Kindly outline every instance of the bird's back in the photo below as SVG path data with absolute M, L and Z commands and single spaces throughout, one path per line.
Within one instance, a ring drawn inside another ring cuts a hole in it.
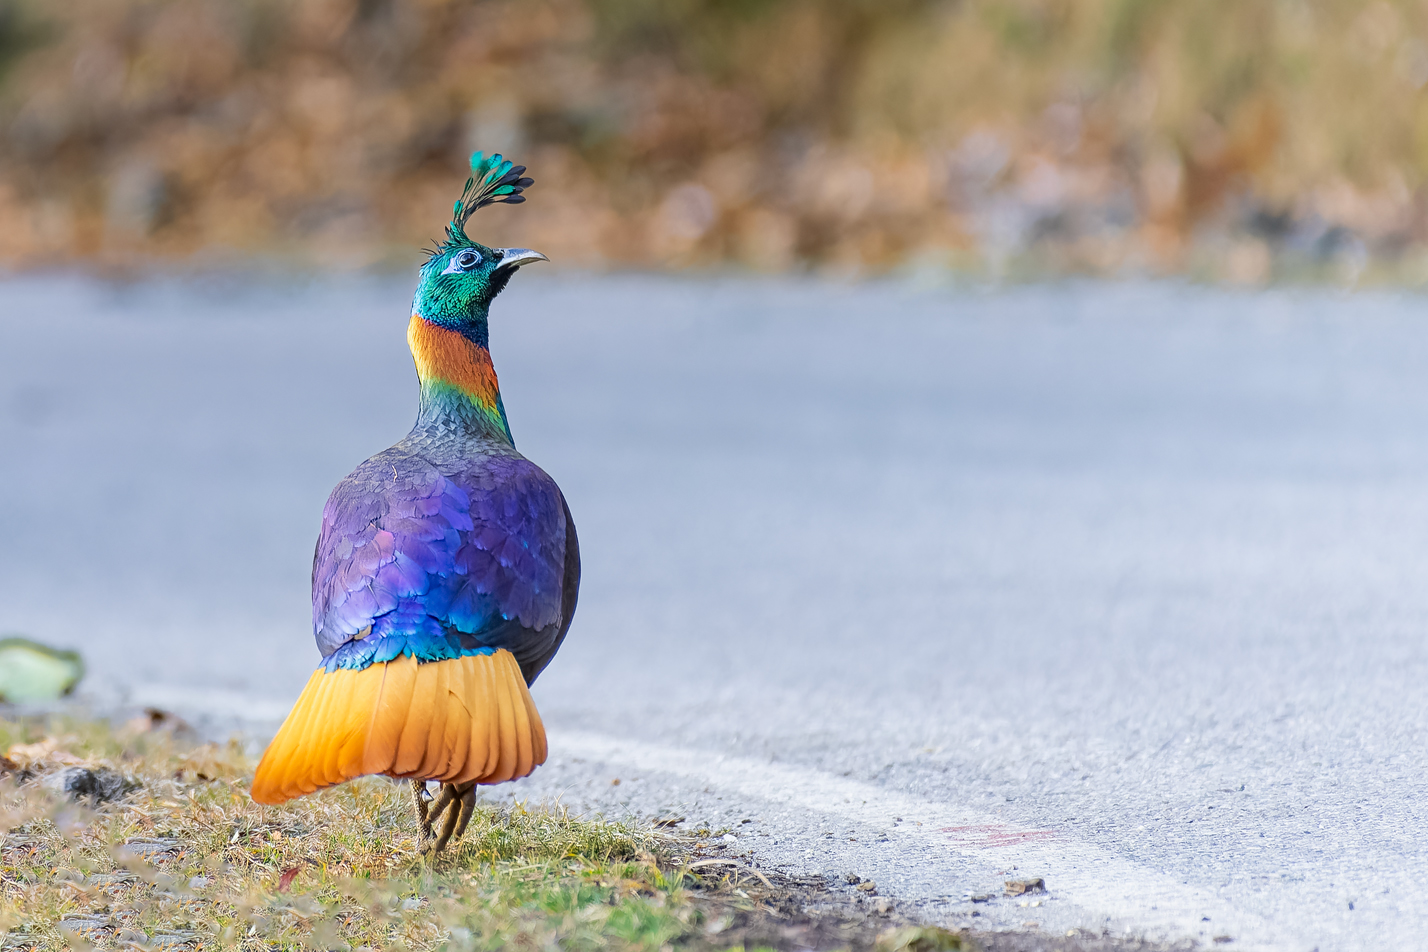
M 260 764 L 252 794 L 259 802 L 277 802 L 368 773 L 460 783 L 495 783 L 526 775 L 546 757 L 544 730 L 527 688 L 559 648 L 574 612 L 579 579 L 579 545 L 564 497 L 552 478 L 509 446 L 419 431 L 366 461 L 335 487 L 325 507 L 313 565 L 313 621 L 323 662 Z
M 558 647 L 574 611 L 579 571 L 578 541 L 565 499 L 552 478 L 510 446 L 484 439 L 467 439 L 449 431 L 419 431 L 366 461 L 335 487 L 325 508 L 313 566 L 313 618 L 315 635 L 327 669 L 360 667 L 406 653 L 422 661 L 444 659 L 484 648 L 506 648 L 517 658 L 528 683 L 533 682 Z

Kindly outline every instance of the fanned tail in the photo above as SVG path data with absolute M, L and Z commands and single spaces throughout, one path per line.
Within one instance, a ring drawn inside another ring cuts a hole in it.
M 493 784 L 525 776 L 546 759 L 547 748 L 543 726 L 515 658 L 507 650 L 421 664 L 407 656 L 359 670 L 316 670 L 260 762 L 250 792 L 256 802 L 273 805 L 362 775 L 375 774 L 463 783 Z

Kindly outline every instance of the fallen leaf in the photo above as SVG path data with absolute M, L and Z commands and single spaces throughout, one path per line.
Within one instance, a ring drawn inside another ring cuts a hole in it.
M 50 700 L 69 694 L 83 676 L 84 666 L 78 653 L 56 649 L 21 637 L 0 638 L 0 699 L 11 703 L 31 701 Z
M 59 741 L 53 738 L 46 738 L 45 740 L 30 744 L 14 744 L 6 752 L 6 759 L 20 766 L 34 766 L 42 764 L 76 765 L 82 763 L 82 759 L 71 753 L 58 749 Z

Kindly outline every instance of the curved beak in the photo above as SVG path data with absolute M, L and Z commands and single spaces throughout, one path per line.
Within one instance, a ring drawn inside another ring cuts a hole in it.
M 498 265 L 500 269 L 509 268 L 514 269 L 526 264 L 532 263 L 536 261 L 550 261 L 546 256 L 534 250 L 519 248 L 502 249 L 502 256 Z

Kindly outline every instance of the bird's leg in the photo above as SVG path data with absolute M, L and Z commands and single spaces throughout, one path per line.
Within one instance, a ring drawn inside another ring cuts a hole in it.
M 460 806 L 455 786 L 449 783 L 443 783 L 439 794 L 430 809 L 427 829 L 431 831 L 439 822 L 442 831 L 431 848 L 433 855 L 441 851 L 450 836 L 460 810 Z M 429 833 L 425 841 L 430 844 L 434 834 Z M 443 813 L 447 814 L 443 821 Z
M 449 804 L 450 808 L 447 812 L 440 835 L 437 839 L 432 849 L 433 855 L 440 853 L 446 846 L 452 837 L 464 805 L 457 799 L 456 788 L 455 784 L 443 784 L 441 801 Z
M 476 785 L 474 780 L 467 785 L 462 793 L 460 801 L 461 809 L 458 825 L 454 833 L 454 839 L 459 842 L 463 837 L 473 813 L 476 799 Z
M 443 784 L 440 792 L 435 801 L 429 809 L 428 818 L 428 830 L 432 829 L 441 819 L 442 814 L 452 803 L 455 798 L 454 787 L 450 784 Z
M 476 781 L 470 781 L 464 784 L 447 784 L 443 786 L 442 799 L 445 800 L 449 792 L 451 797 L 449 810 L 440 835 L 433 848 L 433 853 L 441 852 L 452 841 L 460 841 L 466 830 L 474 811 L 476 796 Z
M 412 779 L 411 782 L 414 810 L 418 824 L 421 840 L 424 842 L 431 839 L 433 835 L 431 818 L 428 807 L 430 800 L 424 780 Z
M 441 792 L 433 803 L 426 790 L 425 781 L 412 779 L 414 809 L 418 820 L 421 841 L 424 845 L 430 843 L 434 836 L 434 824 L 440 820 L 443 812 L 453 804 L 454 793 L 449 784 L 443 785 Z M 456 812 L 454 805 L 451 812 Z

